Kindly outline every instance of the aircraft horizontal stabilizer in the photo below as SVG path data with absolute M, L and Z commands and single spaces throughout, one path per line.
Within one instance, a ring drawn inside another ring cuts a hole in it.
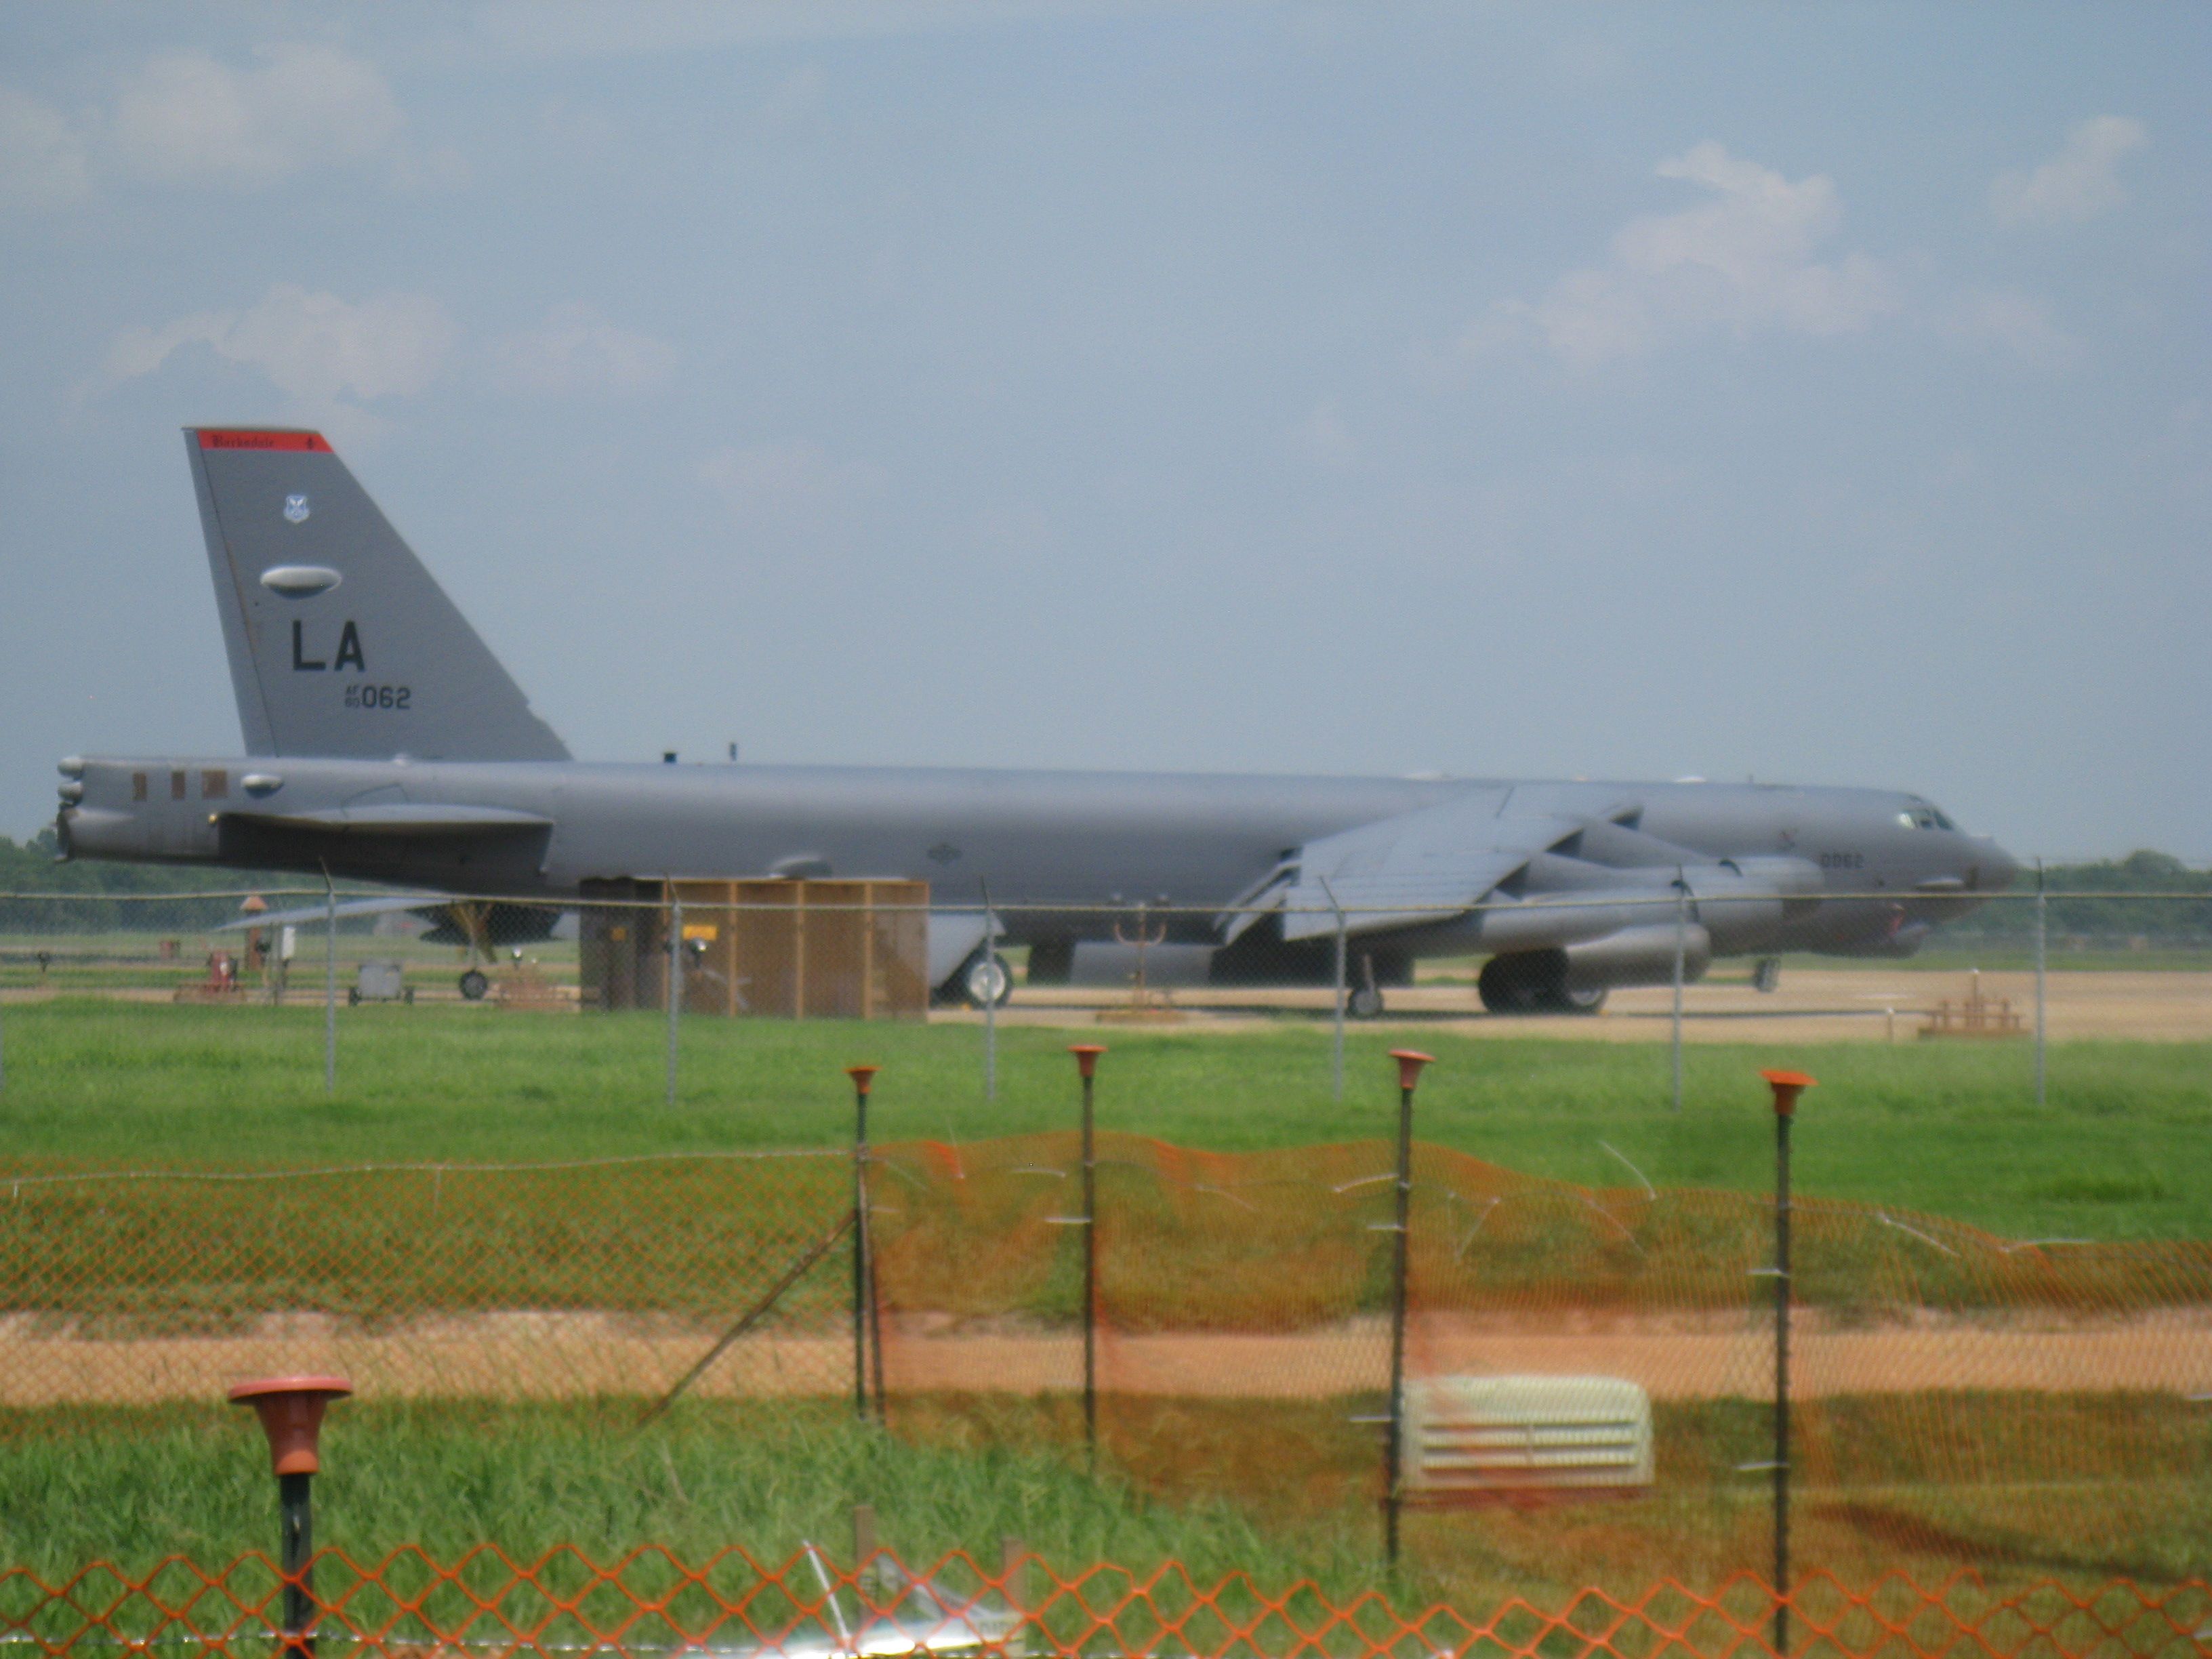
M 234 811 L 223 815 L 229 819 L 270 827 L 325 832 L 385 835 L 477 836 L 515 833 L 552 827 L 552 820 L 539 814 L 498 807 L 431 804 L 386 803 L 355 807 L 325 809 L 298 812 Z

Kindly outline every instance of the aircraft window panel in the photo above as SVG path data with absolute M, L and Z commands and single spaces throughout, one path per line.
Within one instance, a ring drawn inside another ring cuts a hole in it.
M 132 775 L 132 799 L 137 802 L 143 802 L 149 799 L 148 775 L 143 772 L 135 772 Z
M 1897 814 L 1897 821 L 1901 827 L 1911 828 L 1916 827 L 1914 815 L 1908 811 L 1901 811 Z
M 228 769 L 204 769 L 202 772 L 202 795 L 204 799 L 215 799 L 226 798 L 228 794 Z
M 187 773 L 182 769 L 176 769 L 172 772 L 170 781 L 170 794 L 172 799 L 180 800 L 187 798 Z

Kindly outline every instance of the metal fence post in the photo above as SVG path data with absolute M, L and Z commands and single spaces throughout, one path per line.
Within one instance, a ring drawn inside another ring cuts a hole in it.
M 985 1102 L 996 1102 L 996 994 L 988 994 L 984 1001 L 985 1061 Z M 995 915 L 991 905 L 987 880 L 979 882 L 984 910 L 983 963 L 985 967 L 984 982 L 988 989 L 994 989 L 996 958 L 995 945 Z
M 279 1568 L 284 1583 L 282 1599 L 283 1653 L 313 1656 L 316 1644 L 313 1632 L 317 1613 L 313 1591 L 313 1547 L 312 1511 L 312 1480 L 319 1468 L 319 1432 L 328 1402 L 350 1395 L 351 1383 L 339 1376 L 300 1376 L 240 1383 L 228 1391 L 229 1401 L 254 1408 L 268 1441 L 279 1491 L 280 1528 Z
M 1776 1128 L 1775 1225 L 1775 1365 L 1772 1469 L 1773 1514 L 1773 1586 L 1777 1597 L 1773 1622 L 1772 1646 L 1776 1654 L 1787 1655 L 1789 1637 L 1790 1464 L 1790 1346 L 1792 1291 L 1790 1165 L 1790 1128 L 1797 1099 L 1815 1080 L 1802 1073 L 1766 1070 L 1761 1073 L 1771 1087 Z
M 325 866 L 326 907 L 325 1083 L 326 1095 L 334 1095 L 337 1067 L 337 972 L 336 952 L 337 907 L 334 890 Z
M 1679 866 L 1675 884 L 1675 926 L 1672 980 L 1672 1012 L 1671 1016 L 1672 1110 L 1678 1114 L 1682 1110 L 1684 1094 L 1683 1029 L 1683 993 L 1686 946 L 1687 890 L 1683 871 Z
M 2034 1033 L 2034 1082 L 2036 1103 L 2039 1109 L 2046 1104 L 2047 1071 L 2046 1063 L 2047 894 L 2043 860 L 2037 859 L 2037 882 L 2034 912 L 2035 1025 Z
M 1333 1045 L 1333 1099 L 1340 1103 L 1344 1099 L 1346 1027 L 1347 1010 L 1347 987 L 1348 939 L 1346 917 L 1325 876 L 1320 882 L 1335 917 L 1334 962 Z
M 1084 1409 L 1087 1458 L 1095 1469 L 1097 1449 L 1096 1323 L 1097 1299 L 1097 1224 L 1094 1088 L 1097 1058 L 1106 1051 L 1103 1044 L 1079 1044 L 1069 1047 L 1077 1061 L 1081 1084 L 1082 1232 L 1084 1243 L 1083 1313 Z
M 1403 1459 L 1403 1388 L 1408 1282 L 1412 1139 L 1414 1094 L 1422 1069 L 1433 1057 L 1410 1049 L 1393 1049 L 1390 1056 L 1397 1062 L 1401 1092 L 1394 1220 L 1390 1371 L 1385 1467 L 1384 1523 L 1386 1562 L 1395 1567 L 1399 1558 L 1401 1495 Z
M 679 1023 L 684 991 L 682 908 L 672 875 L 666 883 L 669 920 L 669 936 L 667 962 L 667 1016 L 665 1093 L 666 1104 L 672 1107 L 677 1103 L 679 1066 Z
M 855 1107 L 853 1281 L 854 1383 L 855 1414 L 864 1421 L 867 1414 L 870 1288 L 872 1270 L 868 1210 L 869 1200 L 867 1107 L 872 1079 L 880 1067 L 857 1064 L 845 1069 L 854 1088 Z

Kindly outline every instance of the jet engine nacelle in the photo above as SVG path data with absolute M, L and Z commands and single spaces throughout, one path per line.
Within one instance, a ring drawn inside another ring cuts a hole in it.
M 1565 985 L 1571 990 L 1585 991 L 1672 983 L 1676 957 L 1678 930 L 1669 923 L 1627 928 L 1603 938 L 1565 947 Z M 1705 927 L 1691 923 L 1680 931 L 1683 980 L 1686 983 L 1700 979 L 1709 968 L 1713 954 L 1712 939 Z
M 1778 857 L 1746 857 L 1714 866 L 1690 866 L 1682 872 L 1697 921 L 1707 930 L 1714 950 L 1724 955 L 1762 948 L 1786 921 L 1803 915 L 1817 905 L 1824 884 L 1820 869 L 1808 860 Z

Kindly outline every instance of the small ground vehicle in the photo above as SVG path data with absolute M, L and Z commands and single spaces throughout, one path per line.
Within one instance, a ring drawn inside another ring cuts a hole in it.
M 413 988 L 404 984 L 404 965 L 395 959 L 364 960 L 357 969 L 356 983 L 347 990 L 349 1006 L 358 1006 L 364 1002 L 398 1002 L 410 1006 L 415 999 Z

